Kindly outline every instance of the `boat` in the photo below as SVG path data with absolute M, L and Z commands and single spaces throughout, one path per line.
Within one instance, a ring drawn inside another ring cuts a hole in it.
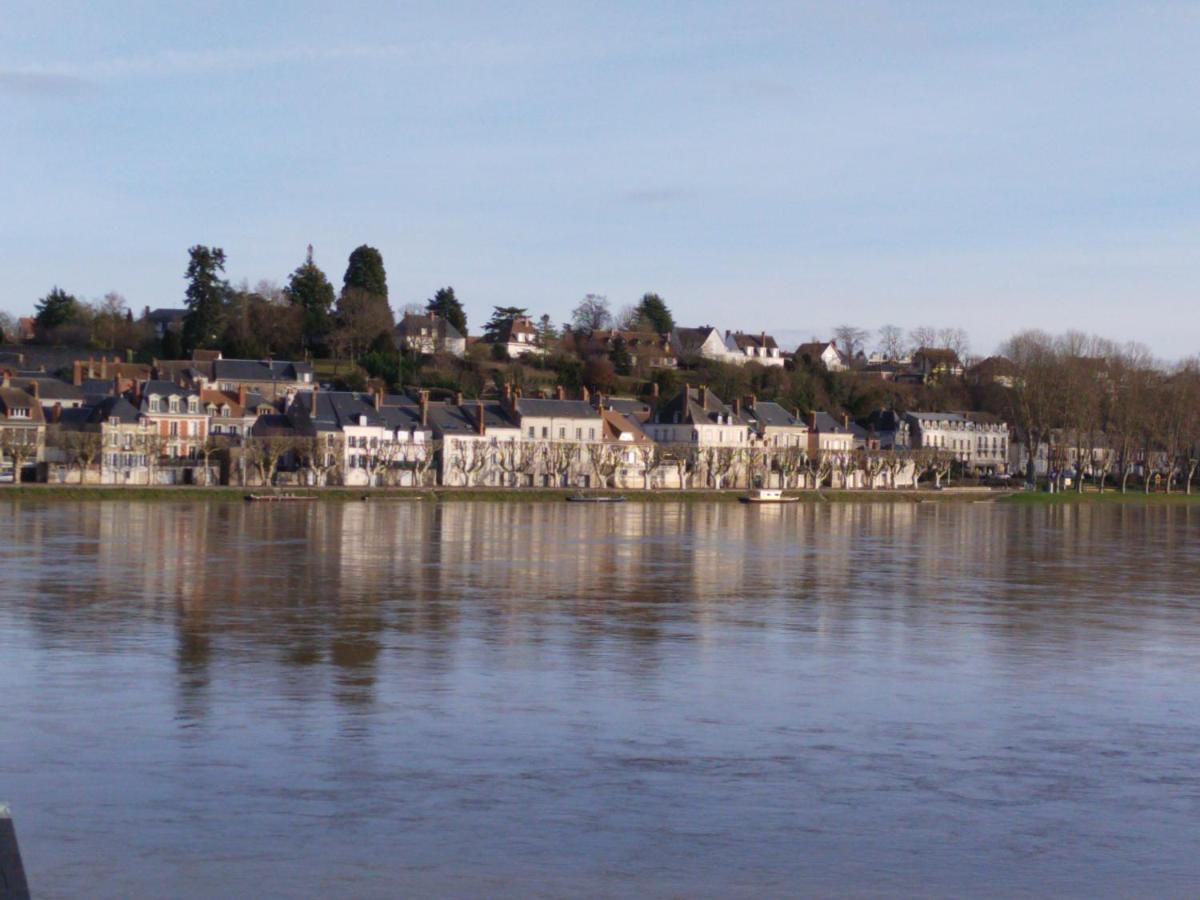
M 626 498 L 622 495 L 595 495 L 593 496 L 576 494 L 567 495 L 565 499 L 569 502 L 598 503 L 614 503 L 625 502 Z
M 785 503 L 798 501 L 801 498 L 794 496 L 785 496 L 782 490 L 774 489 L 754 489 L 747 495 L 739 497 L 740 501 L 746 503 Z
M 295 502 L 312 501 L 318 498 L 312 495 L 278 494 L 247 494 L 244 499 L 249 502 Z

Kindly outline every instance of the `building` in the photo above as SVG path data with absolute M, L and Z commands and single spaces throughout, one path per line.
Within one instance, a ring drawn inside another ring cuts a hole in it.
M 513 359 L 530 354 L 542 354 L 546 352 L 540 345 L 538 331 L 532 319 L 527 316 L 516 316 L 508 321 L 499 335 L 496 343 L 504 347 L 508 357 Z
M 207 442 L 209 417 L 198 392 L 166 381 L 150 380 L 138 385 L 135 394 L 137 410 L 149 425 L 147 452 L 160 484 L 191 484 L 210 483 L 209 463 Z
M 1006 388 L 1013 388 L 1017 373 L 1016 366 L 1008 358 L 1001 356 L 991 356 L 970 367 L 966 373 L 967 378 L 970 383 L 981 386 L 991 384 L 997 384 Z
M 728 352 L 740 363 L 754 362 L 767 367 L 784 367 L 785 360 L 774 338 L 763 331 L 756 335 L 745 334 L 740 331 L 732 333 L 726 330 L 725 339 Z
M 182 331 L 184 320 L 188 312 L 187 308 L 160 308 L 152 310 L 145 308 L 144 317 L 153 327 L 156 337 L 161 340 L 169 331 L 177 333 Z
M 671 332 L 670 343 L 677 360 L 684 361 L 699 359 L 708 359 L 723 362 L 734 362 L 735 358 L 720 331 L 712 326 L 706 325 L 694 328 L 677 327 Z
M 928 449 L 947 454 L 966 469 L 980 473 L 1002 473 L 1007 471 L 1009 459 L 1009 431 L 1006 424 L 983 414 L 965 414 L 942 412 L 909 412 L 904 416 L 909 428 L 910 446 L 914 449 Z
M 735 412 L 744 414 L 754 435 L 761 445 L 772 448 L 793 447 L 807 449 L 809 440 L 808 425 L 800 418 L 798 409 L 790 413 L 785 408 L 774 402 L 766 402 L 758 401 L 755 395 L 749 395 L 739 406 L 735 404 Z
M 822 364 L 828 371 L 838 372 L 847 370 L 850 366 L 850 359 L 838 348 L 835 340 L 825 341 L 806 342 L 799 345 L 794 353 L 794 357 L 811 365 Z
M 425 314 L 405 314 L 395 329 L 396 343 L 398 347 L 416 353 L 427 355 L 443 354 L 464 357 L 466 353 L 466 339 L 449 321 L 432 312 Z
M 44 459 L 46 428 L 45 416 L 38 398 L 35 394 L 12 385 L 9 374 L 0 376 L 0 482 L 36 481 L 38 464 Z
M 925 382 L 933 382 L 947 378 L 963 376 L 964 368 L 956 352 L 951 349 L 922 347 L 913 354 L 911 370 Z
M 579 334 L 576 339 L 577 351 L 584 356 L 608 356 L 621 348 L 627 354 L 630 368 L 650 370 L 678 367 L 678 363 L 670 334 L 659 334 L 651 332 L 608 330 L 597 330 L 585 335 Z

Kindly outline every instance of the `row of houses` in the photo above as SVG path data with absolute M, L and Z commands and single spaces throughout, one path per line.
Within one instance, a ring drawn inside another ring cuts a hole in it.
M 323 390 L 305 362 L 224 360 L 218 357 L 134 364 L 114 359 L 77 361 L 71 384 L 37 373 L 6 372 L 0 395 L 0 479 L 78 480 L 112 484 L 300 482 L 314 484 L 376 485 L 611 486 L 626 487 L 854 485 L 849 462 L 857 450 L 930 450 L 977 471 L 1003 471 L 1008 450 L 1005 426 L 965 415 L 917 413 L 859 424 L 821 412 L 801 413 L 748 395 L 727 402 L 706 387 L 685 387 L 672 397 L 643 400 L 589 395 L 568 398 L 561 388 L 552 396 L 527 397 L 509 386 L 497 398 L 468 400 L 459 395 L 431 401 L 428 391 L 415 395 Z

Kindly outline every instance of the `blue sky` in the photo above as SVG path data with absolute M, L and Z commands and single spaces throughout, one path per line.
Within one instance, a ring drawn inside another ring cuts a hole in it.
M 285 281 L 311 241 L 319 264 L 339 283 L 349 251 L 364 241 L 382 249 L 396 308 L 453 283 L 477 328 L 493 305 L 519 305 L 563 319 L 583 293 L 603 293 L 619 308 L 649 289 L 662 293 L 682 323 L 771 331 L 790 341 L 825 335 L 838 323 L 963 326 L 983 354 L 1018 327 L 1077 328 L 1145 342 L 1168 358 L 1200 351 L 1200 318 L 1192 311 L 1200 267 L 1200 6 L 1178 4 L 734 3 L 106 3 L 5 2 L 0 54 L 0 308 L 24 314 L 54 283 L 88 298 L 119 290 L 134 308 L 181 305 L 187 246 L 199 242 L 225 247 L 232 279 Z

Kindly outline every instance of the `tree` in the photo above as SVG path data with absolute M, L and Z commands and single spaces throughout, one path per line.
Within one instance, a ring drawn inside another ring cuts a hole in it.
M 619 449 L 609 444 L 601 442 L 586 445 L 587 457 L 599 483 L 599 487 L 605 488 L 610 486 L 610 480 L 620 466 L 621 458 Z
M 1031 330 L 1014 335 L 1002 348 L 1001 352 L 1013 363 L 1015 374 L 1009 394 L 1011 422 L 1018 438 L 1025 444 L 1027 452 L 1026 480 L 1030 483 L 1034 482 L 1036 471 L 1036 459 L 1041 446 L 1048 443 L 1056 412 L 1061 408 L 1059 396 L 1061 375 L 1053 340 L 1043 332 Z
M 188 311 L 184 319 L 182 341 L 184 350 L 189 351 L 196 348 L 215 345 L 223 331 L 224 309 L 230 294 L 229 284 L 222 276 L 226 259 L 224 251 L 220 248 L 195 245 L 189 249 L 189 263 L 185 276 L 188 282 L 185 301 Z
M 86 474 L 92 467 L 103 448 L 101 432 L 94 430 L 67 430 L 59 429 L 53 438 L 54 444 L 62 453 L 69 468 L 79 469 L 79 484 L 84 484 Z
M 919 326 L 910 330 L 909 335 L 909 341 L 913 350 L 918 350 L 922 348 L 931 348 L 936 346 L 937 342 L 937 329 L 931 326 Z
M 510 306 L 506 307 L 495 306 L 491 317 L 484 327 L 483 337 L 486 342 L 501 343 L 505 338 L 513 321 L 517 318 L 528 316 L 528 311 L 524 308 Z
M 332 335 L 332 341 L 338 352 L 354 361 L 379 341 L 384 339 L 391 340 L 394 322 L 391 310 L 383 297 L 360 288 L 352 287 L 344 290 L 338 302 L 337 313 L 337 325 Z
M 940 328 L 937 333 L 937 342 L 940 347 L 953 351 L 960 360 L 965 360 L 969 351 L 969 338 L 964 328 Z
M 879 329 L 879 351 L 887 360 L 894 361 L 904 357 L 907 347 L 902 330 L 897 326 L 890 324 L 886 324 Z
M 109 292 L 95 305 L 92 315 L 92 343 L 103 349 L 111 350 L 123 345 L 131 344 L 130 338 L 133 331 L 129 310 L 124 298 L 119 293 Z
M 457 298 L 453 287 L 447 286 L 437 290 L 432 298 L 427 301 L 426 308 L 427 312 L 437 314 L 440 318 L 444 319 L 465 337 L 467 333 L 467 319 L 461 303 Z
M 17 336 L 18 328 L 16 319 L 9 313 L 0 310 L 0 343 L 13 342 L 17 342 Z
M 293 438 L 282 435 L 266 435 L 249 437 L 245 444 L 245 451 L 258 471 L 261 483 L 265 486 L 271 485 L 282 457 L 299 446 Z
M 43 340 L 53 340 L 56 332 L 63 327 L 78 322 L 82 313 L 81 305 L 76 297 L 55 286 L 47 295 L 36 303 L 35 327 L 39 338 Z
M 347 269 L 344 276 L 343 292 L 348 289 L 357 289 L 381 297 L 386 301 L 388 293 L 385 271 L 382 256 L 379 250 L 364 244 L 355 249 L 350 255 Z
M 538 346 L 544 349 L 549 349 L 560 337 L 558 329 L 554 325 L 549 314 L 544 314 L 538 319 L 537 333 Z
M 626 376 L 631 374 L 633 365 L 632 357 L 629 351 L 628 344 L 623 336 L 617 334 L 613 341 L 607 357 L 615 370 L 616 374 Z
M 666 463 L 666 457 L 662 446 L 654 441 L 645 441 L 635 446 L 641 464 L 644 481 L 644 490 L 650 490 L 653 486 L 653 474 Z
M 671 332 L 675 326 L 674 320 L 672 315 L 662 298 L 655 293 L 645 293 L 637 305 L 636 312 L 639 325 L 647 330 L 662 334 Z
M 307 247 L 306 261 L 291 273 L 287 287 L 283 291 L 287 301 L 302 311 L 302 337 L 304 348 L 309 349 L 321 346 L 333 328 L 332 311 L 335 300 L 335 289 L 322 270 L 314 263 L 312 244 Z
M 583 333 L 589 333 L 611 327 L 612 317 L 607 298 L 601 295 L 593 294 L 587 294 L 572 311 L 572 326 L 575 331 Z
M 855 358 L 863 351 L 865 342 L 868 336 L 868 332 L 861 328 L 847 324 L 837 326 L 834 331 L 834 336 L 838 346 L 852 364 Z

